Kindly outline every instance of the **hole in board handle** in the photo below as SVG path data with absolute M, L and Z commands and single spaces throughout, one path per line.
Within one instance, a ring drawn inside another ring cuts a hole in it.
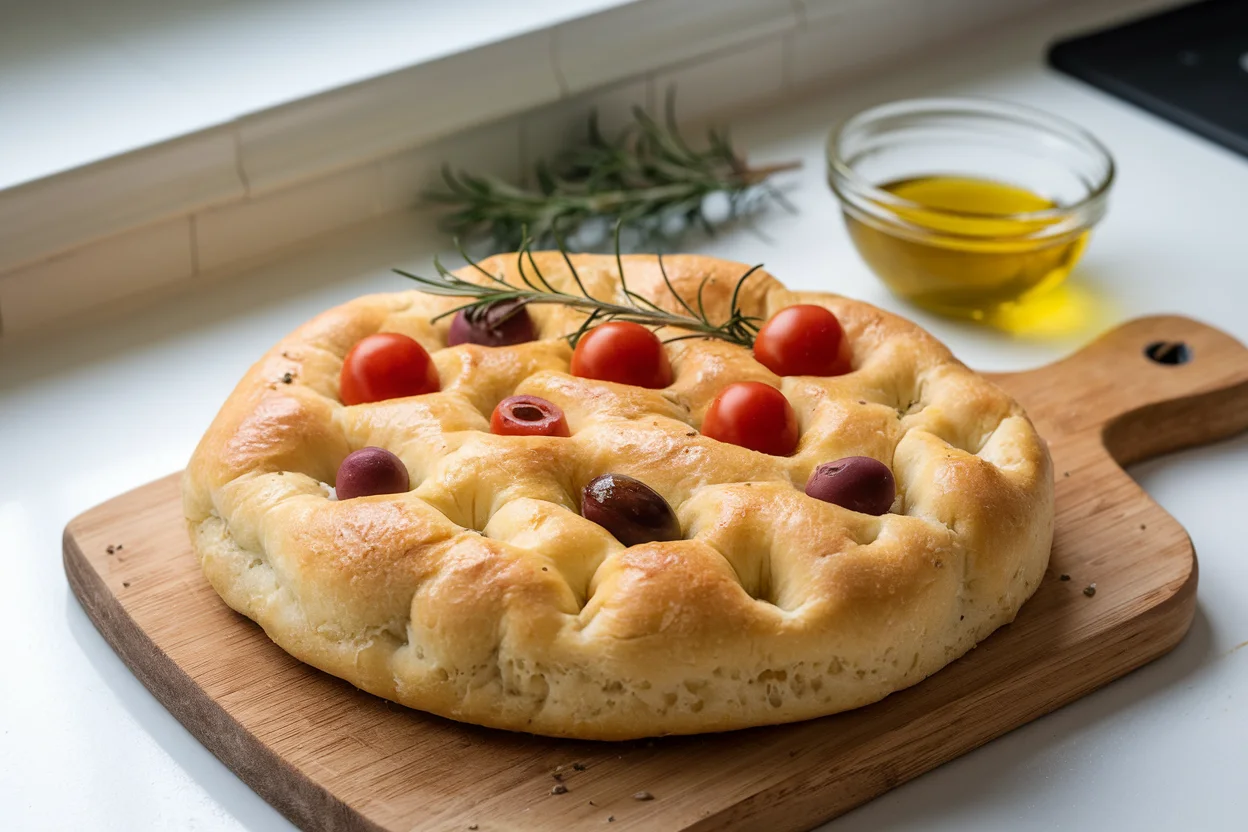
M 1156 341 L 1145 347 L 1144 354 L 1153 362 L 1164 365 L 1175 366 L 1188 363 L 1192 357 L 1192 350 L 1183 341 Z

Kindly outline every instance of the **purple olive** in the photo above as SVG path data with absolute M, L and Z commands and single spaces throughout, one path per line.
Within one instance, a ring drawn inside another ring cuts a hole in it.
M 536 340 L 537 334 L 533 320 L 527 311 L 523 301 L 516 299 L 508 299 L 469 309 L 461 310 L 454 315 L 449 331 L 448 344 L 452 346 L 467 343 L 493 347 L 508 346 Z
M 812 473 L 805 488 L 806 494 L 817 499 L 838 505 L 853 511 L 876 516 L 886 513 L 894 501 L 896 491 L 893 473 L 882 463 L 870 457 L 854 456 L 819 465 Z
M 681 529 L 672 509 L 663 497 L 639 480 L 624 475 L 608 473 L 595 478 L 586 485 L 582 494 L 582 515 L 603 527 L 626 546 L 656 541 L 680 540 Z
M 394 453 L 378 447 L 366 447 L 349 454 L 340 465 L 336 474 L 335 489 L 338 500 L 346 500 L 358 497 L 406 492 L 410 486 L 409 476 L 405 465 Z

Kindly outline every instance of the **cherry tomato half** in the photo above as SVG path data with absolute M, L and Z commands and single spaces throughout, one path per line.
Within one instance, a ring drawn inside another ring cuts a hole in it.
M 706 412 L 701 429 L 703 434 L 714 439 L 772 455 L 783 456 L 791 454 L 798 444 L 799 432 L 796 415 L 783 393 L 772 386 L 759 382 L 740 382 L 728 385 L 719 393 Z
M 771 371 L 782 376 L 833 376 L 848 373 L 851 369 L 851 352 L 840 323 L 833 313 L 823 307 L 812 305 L 794 305 L 781 310 L 764 324 L 755 338 L 754 357 Z
M 491 432 L 497 435 L 514 436 L 549 436 L 568 437 L 570 433 L 563 411 L 555 404 L 541 397 L 522 395 L 516 395 L 502 400 L 493 411 L 491 418 Z
M 662 343 L 651 331 L 636 323 L 613 321 L 592 328 L 580 338 L 572 356 L 570 370 L 572 375 L 654 389 L 666 387 L 672 383 L 672 370 Z
M 440 382 L 436 368 L 428 352 L 413 339 L 400 333 L 384 332 L 367 336 L 356 344 L 345 357 L 340 378 L 340 396 L 344 404 L 353 405 L 440 391 Z

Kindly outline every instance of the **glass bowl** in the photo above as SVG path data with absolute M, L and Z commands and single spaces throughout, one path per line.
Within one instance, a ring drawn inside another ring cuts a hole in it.
M 839 199 L 850 235 L 864 260 L 896 295 L 941 314 L 981 319 L 1000 309 L 1056 286 L 1065 279 L 1085 248 L 1091 228 L 1103 217 L 1115 169 L 1107 149 L 1088 132 L 1063 119 L 1026 107 L 987 99 L 935 98 L 899 101 L 872 108 L 853 117 L 832 134 L 827 147 L 829 184 Z

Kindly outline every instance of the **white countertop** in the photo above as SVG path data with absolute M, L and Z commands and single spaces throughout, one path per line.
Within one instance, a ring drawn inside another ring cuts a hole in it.
M 1055 359 L 1114 321 L 1155 312 L 1180 312 L 1206 321 L 1248 342 L 1248 232 L 1248 161 L 1042 67 L 1042 45 L 1051 34 L 1076 29 L 1093 14 L 1071 8 L 817 96 L 739 121 L 735 135 L 760 160 L 801 156 L 807 165 L 790 194 L 801 214 L 772 213 L 759 224 L 766 238 L 737 230 L 696 247 L 723 256 L 761 262 L 792 286 L 833 289 L 909 314 L 944 339 L 968 364 L 987 369 L 1025 368 Z M 386 270 L 396 264 L 427 270 L 442 241 L 425 216 L 404 214 L 375 223 L 238 279 L 206 285 L 143 311 L 0 346 L 0 624 L 7 655 L 0 681 L 0 804 L 7 829 L 288 829 L 289 825 L 186 732 L 131 675 L 92 626 L 67 587 L 60 560 L 60 534 L 68 519 L 95 504 L 181 467 L 216 409 L 251 361 L 288 330 L 321 309 L 366 291 L 401 289 L 408 284 Z M 834 830 L 1241 829 L 1248 814 L 1248 648 L 1247 583 L 1248 435 L 1235 440 L 1136 466 L 1132 472 L 1144 487 L 1188 528 L 1200 556 L 1199 608 L 1190 634 L 1173 653 L 1116 683 L 895 790 L 832 824 Z M 822 178 L 822 143 L 828 126 L 860 107 L 889 98 L 928 94 L 992 94 L 1061 113 L 1097 133 L 1118 159 L 1120 176 L 1108 216 L 1094 238 L 1074 284 L 1092 292 L 1106 307 L 1099 320 L 1053 341 L 1012 338 L 915 313 L 888 296 L 855 256 Z

